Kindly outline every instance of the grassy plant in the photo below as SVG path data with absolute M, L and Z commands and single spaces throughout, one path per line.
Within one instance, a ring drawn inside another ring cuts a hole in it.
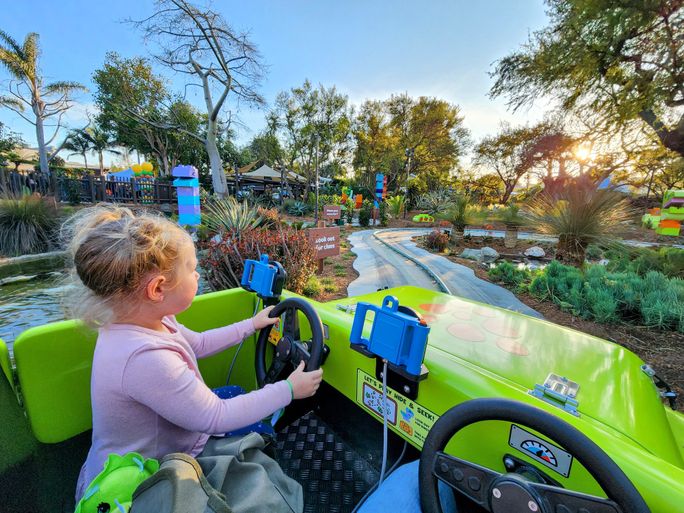
M 32 196 L 0 198 L 0 254 L 7 256 L 17 256 L 25 254 L 40 253 L 48 250 L 57 225 L 55 209 L 39 197 Z
M 483 210 L 471 204 L 469 197 L 462 195 L 456 195 L 447 209 L 437 216 L 439 218 L 452 224 L 454 231 L 458 234 L 462 234 L 468 224 L 474 224 L 483 221 L 486 217 L 487 213 Z
M 304 216 L 311 211 L 311 206 L 308 204 L 301 201 L 289 201 L 285 203 L 285 209 L 288 214 L 299 217 Z
M 306 282 L 302 290 L 302 294 L 307 297 L 314 298 L 318 297 L 321 293 L 322 287 L 320 282 L 316 276 L 310 276 Z
M 405 205 L 405 200 L 404 196 L 398 195 L 388 198 L 386 201 L 389 208 L 390 215 L 396 219 L 402 216 Z
M 426 246 L 430 249 L 442 252 L 446 249 L 449 240 L 449 236 L 445 233 L 441 232 L 437 230 L 433 230 L 431 233 L 426 236 Z
M 579 180 L 566 186 L 556 196 L 548 193 L 539 195 L 530 203 L 527 211 L 523 213 L 527 221 L 537 232 L 557 236 L 559 240 L 556 255 L 556 259 L 578 266 L 584 264 L 586 249 L 590 243 L 613 241 L 632 214 L 624 197 L 620 194 L 608 189 L 597 189 L 594 184 Z
M 320 280 L 320 282 L 323 288 L 323 291 L 330 293 L 333 293 L 337 291 L 337 286 L 335 282 L 330 278 L 324 278 Z
M 450 209 L 455 197 L 448 189 L 437 189 L 423 194 L 418 198 L 417 205 L 418 209 L 426 211 L 429 215 L 435 215 L 443 213 Z
M 211 201 L 206 205 L 205 210 L 204 223 L 211 232 L 218 233 L 236 231 L 238 234 L 257 227 L 262 223 L 263 218 L 259 214 L 257 208 L 251 206 L 246 202 L 239 203 L 234 197 L 229 197 L 224 199 L 215 199 Z
M 347 272 L 346 269 L 338 269 L 333 273 L 338 277 L 343 277 L 347 276 Z

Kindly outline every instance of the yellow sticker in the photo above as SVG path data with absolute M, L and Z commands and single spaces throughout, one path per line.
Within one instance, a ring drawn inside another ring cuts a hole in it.
M 422 448 L 428 433 L 439 416 L 411 399 L 400 394 L 391 388 L 387 387 L 387 401 L 384 409 L 382 398 L 382 383 L 360 369 L 357 369 L 357 384 L 356 399 L 357 403 L 382 420 L 385 408 L 387 412 L 388 427 L 410 441 L 419 448 Z
M 277 321 L 273 326 L 269 334 L 269 338 L 268 339 L 271 344 L 276 345 L 282 337 L 282 325 L 281 320 L 279 317 Z

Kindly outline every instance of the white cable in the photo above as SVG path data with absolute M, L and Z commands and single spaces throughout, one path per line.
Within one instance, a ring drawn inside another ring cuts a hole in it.
M 378 486 L 380 486 L 384 480 L 387 460 L 388 444 L 388 419 L 387 396 L 387 378 L 388 362 L 384 358 L 383 363 L 382 387 L 383 409 L 383 452 L 381 470 Z
M 233 370 L 235 363 L 245 341 L 244 338 L 240 343 L 235 353 L 230 366 L 226 381 L 226 385 L 229 385 L 230 380 Z M 253 318 L 257 313 L 261 299 L 258 296 L 253 315 Z

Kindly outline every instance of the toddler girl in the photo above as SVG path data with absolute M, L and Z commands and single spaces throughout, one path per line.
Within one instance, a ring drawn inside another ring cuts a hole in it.
M 183 452 L 196 456 L 201 452 L 211 434 L 221 434 L 253 424 L 297 399 L 313 396 L 322 381 L 322 370 L 303 372 L 303 363 L 286 379 L 253 392 L 229 399 L 221 399 L 205 385 L 198 369 L 197 358 L 209 356 L 236 344 L 258 330 L 276 322 L 267 316 L 272 307 L 263 310 L 254 317 L 231 325 L 199 333 L 193 332 L 177 322 L 174 316 L 189 307 L 197 291 L 198 278 L 195 248 L 188 234 L 172 222 L 151 214 L 135 214 L 127 208 L 99 206 L 80 211 L 72 221 L 70 249 L 81 294 L 72 297 L 74 314 L 99 330 L 92 366 L 91 395 L 93 418 L 92 445 L 78 480 L 76 500 L 80 499 L 87 485 L 102 469 L 108 454 L 136 451 L 146 457 L 159 459 L 168 453 Z

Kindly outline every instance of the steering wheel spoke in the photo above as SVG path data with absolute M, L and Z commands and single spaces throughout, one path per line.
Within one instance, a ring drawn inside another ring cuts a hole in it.
M 288 362 L 278 359 L 280 358 L 274 358 L 267 372 L 266 377 L 266 383 L 275 383 L 280 374 L 286 366 Z
M 283 336 L 288 336 L 292 340 L 300 340 L 300 333 L 299 322 L 296 308 L 290 307 L 285 310 L 283 314 L 284 315 Z
M 578 511 L 585 511 L 595 513 L 622 513 L 622 509 L 613 501 L 606 499 L 544 484 L 536 483 L 529 484 L 550 507 L 550 511 L 561 513 L 568 513 Z
M 309 349 L 306 343 L 301 341 L 294 341 L 292 344 L 293 347 L 291 355 L 290 360 L 295 367 L 298 366 L 301 361 L 308 362 L 310 358 L 310 354 Z
M 438 450 L 435 458 L 432 472 L 435 477 L 472 501 L 489 511 L 487 498 L 487 494 L 492 482 L 502 475 L 494 471 L 471 462 L 466 461 Z

